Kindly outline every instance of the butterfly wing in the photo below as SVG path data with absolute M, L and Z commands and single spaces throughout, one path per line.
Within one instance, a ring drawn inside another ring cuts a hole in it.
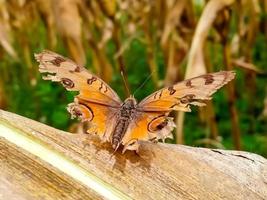
M 219 71 L 221 72 L 212 73 L 203 75 L 180 82 L 172 86 L 164 88 L 152 94 L 146 98 L 138 104 L 138 109 L 142 111 L 170 111 L 174 110 L 181 111 L 190 111 L 190 105 L 205 106 L 205 100 L 210 100 L 215 92 L 230 81 L 235 77 L 235 71 Z
M 169 112 L 138 112 L 138 110 L 135 116 L 132 120 L 128 127 L 127 131 L 122 140 L 122 143 L 124 147 L 123 151 L 124 153 L 127 149 L 129 150 L 133 150 L 138 151 L 139 144 L 138 142 L 139 140 L 150 141 L 155 141 L 155 142 L 161 139 L 164 141 L 167 138 L 172 138 L 172 136 L 171 132 L 175 126 L 171 117 L 168 117 Z
M 93 133 L 97 134 L 101 136 L 103 140 L 109 141 L 113 130 L 117 120 L 117 113 L 118 109 L 116 108 L 107 106 L 102 104 L 92 103 L 92 102 L 77 98 L 75 98 L 73 103 L 70 103 L 67 108 L 67 109 L 71 114 L 72 118 L 77 117 L 82 121 L 88 121 L 89 123 L 89 129 L 86 131 L 89 133 Z
M 171 117 L 167 117 L 172 110 L 183 111 L 190 111 L 190 105 L 204 106 L 205 102 L 204 101 L 212 98 L 211 95 L 234 78 L 235 74 L 233 71 L 222 71 L 220 72 L 212 73 L 189 79 L 178 83 L 170 87 L 164 88 L 152 94 L 139 103 L 137 107 L 137 114 L 132 121 L 123 139 L 124 151 L 127 149 L 132 150 L 138 150 L 138 140 L 155 140 L 164 139 L 171 136 L 171 132 L 175 126 Z
M 61 82 L 66 89 L 72 91 L 79 91 L 79 98 L 88 100 L 88 101 L 100 103 L 107 105 L 118 106 L 121 104 L 121 101 L 117 94 L 101 79 L 89 73 L 85 68 L 78 65 L 71 60 L 53 52 L 45 50 L 45 51 L 35 55 L 36 60 L 40 63 L 39 68 L 40 73 L 48 73 L 48 75 L 43 77 L 44 79 L 59 82 Z
M 44 51 L 40 53 L 35 55 L 36 60 L 40 63 L 39 67 L 39 71 L 46 74 L 43 79 L 62 83 L 62 84 L 67 90 L 74 91 L 78 91 L 79 93 L 75 98 L 74 103 L 69 104 L 68 109 L 72 116 L 76 116 L 80 118 L 84 121 L 90 121 L 95 132 L 100 134 L 104 134 L 109 131 L 106 126 L 109 117 L 116 118 L 116 112 L 121 105 L 121 101 L 117 94 L 101 79 L 89 73 L 85 68 L 78 65 L 71 60 L 53 52 L 49 51 Z

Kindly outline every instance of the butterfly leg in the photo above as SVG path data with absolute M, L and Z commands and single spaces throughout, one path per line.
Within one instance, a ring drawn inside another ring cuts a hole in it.
M 140 145 L 137 139 L 133 139 L 131 140 L 127 143 L 125 144 L 123 149 L 122 152 L 123 153 L 125 153 L 126 150 L 132 150 L 136 152 L 137 154 L 139 151 L 139 147 Z
M 149 141 L 153 143 L 158 143 L 158 138 L 156 137 L 152 137 L 154 138 L 150 138 Z

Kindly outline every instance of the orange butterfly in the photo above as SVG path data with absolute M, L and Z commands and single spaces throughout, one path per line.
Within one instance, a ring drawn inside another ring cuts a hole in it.
M 190 105 L 205 106 L 204 100 L 210 100 L 212 94 L 235 77 L 234 71 L 223 71 L 207 74 L 186 80 L 169 87 L 164 88 L 154 93 L 147 97 L 139 103 L 131 96 L 122 102 L 118 96 L 104 81 L 88 72 L 84 67 L 79 66 L 69 59 L 49 51 L 44 51 L 39 54 L 35 54 L 35 57 L 40 64 L 38 69 L 42 73 L 49 73 L 43 79 L 59 82 L 68 90 L 75 91 L 79 91 L 79 94 L 75 97 L 74 102 L 69 104 L 67 110 L 71 113 L 72 117 L 77 117 L 84 121 L 90 122 L 90 127 L 88 131 L 90 133 L 94 132 L 102 136 L 103 140 L 111 142 L 112 146 L 116 151 L 120 145 L 124 146 L 123 151 L 132 150 L 138 151 L 139 144 L 138 140 L 155 141 L 161 139 L 163 140 L 171 136 L 171 132 L 175 126 L 172 118 L 168 117 L 169 113 L 174 110 L 179 111 L 190 111 Z

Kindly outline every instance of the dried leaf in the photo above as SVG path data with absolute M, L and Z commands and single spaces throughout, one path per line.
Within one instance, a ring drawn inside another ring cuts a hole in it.
M 81 6 L 81 1 L 79 0 L 63 0 L 59 1 L 53 0 L 54 9 L 55 13 L 56 24 L 59 31 L 66 43 L 69 51 L 71 55 L 76 62 L 81 65 L 85 65 L 86 62 L 85 53 L 82 42 L 82 28 L 81 24 L 82 22 L 81 17 L 79 11 L 79 6 Z
M 195 32 L 191 46 L 189 52 L 185 78 L 189 78 L 203 74 L 207 72 L 203 54 L 204 50 L 203 49 L 210 29 L 217 15 L 221 10 L 230 5 L 235 1 L 233 0 L 210 0 L 205 7 L 197 26 Z
M 255 72 L 259 74 L 267 74 L 267 71 L 264 71 L 260 69 L 252 63 L 245 62 L 244 59 L 245 58 L 238 58 L 240 59 L 235 59 L 231 62 L 238 67 L 240 67 L 247 70 Z
M 4 50 L 12 57 L 17 60 L 18 58 L 17 54 L 12 45 L 11 31 L 10 22 L 10 16 L 8 12 L 7 6 L 7 2 L 4 0 L 2 1 L 0 1 L 0 43 Z

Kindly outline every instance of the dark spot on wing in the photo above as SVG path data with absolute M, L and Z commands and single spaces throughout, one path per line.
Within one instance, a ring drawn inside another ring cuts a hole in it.
M 72 110 L 72 114 L 76 116 L 81 118 L 83 115 L 82 111 L 76 107 L 75 106 Z
M 99 90 L 100 92 L 103 87 L 103 82 L 101 82 L 101 84 L 99 88 Z
M 157 119 L 165 117 L 165 115 L 161 115 L 159 116 L 158 116 L 154 118 L 149 122 L 147 126 L 147 130 L 150 132 L 155 132 L 160 130 L 166 126 L 167 124 L 167 123 L 166 119 L 158 124 L 157 124 L 155 128 L 152 127 L 152 125 Z
M 187 80 L 186 82 L 186 86 L 192 88 L 190 87 L 194 87 L 192 85 L 192 81 L 191 80 Z
M 166 119 L 165 121 L 162 122 L 156 126 L 157 130 L 160 130 L 167 126 L 168 123 Z
M 106 93 L 108 90 L 107 86 L 103 84 L 105 83 L 102 82 L 102 80 L 99 88 L 100 93 L 101 91 L 105 86 L 105 90 L 101 92 L 103 92 Z
M 186 104 L 191 102 L 195 100 L 194 99 L 195 95 L 193 94 L 189 94 L 187 95 L 186 95 L 180 99 L 180 101 L 182 104 Z
M 159 95 L 159 100 L 161 98 L 163 91 L 162 89 Z
M 170 95 L 173 95 L 176 91 L 173 86 L 169 86 L 171 87 L 168 87 L 168 89 L 170 93 Z
M 74 86 L 74 82 L 71 80 L 67 78 L 63 78 L 61 79 L 61 83 L 62 83 L 64 87 L 69 88 L 73 88 Z
M 81 67 L 77 65 L 75 69 L 74 68 L 74 72 L 80 72 L 81 71 Z
M 213 75 L 207 74 L 205 75 L 203 75 L 203 77 L 205 80 L 205 85 L 208 85 L 213 83 L 214 81 Z
M 93 76 L 91 76 L 93 77 L 89 79 L 88 78 L 87 83 L 90 85 L 97 80 L 97 78 Z
M 108 88 L 105 84 L 105 89 L 104 93 L 106 93 L 108 90 Z
M 55 59 L 50 61 L 50 63 L 51 63 L 56 66 L 59 67 L 62 62 L 66 61 L 64 58 L 60 57 L 56 57 Z
M 81 71 L 81 67 L 77 65 L 74 70 L 69 70 L 70 74 L 71 73 L 77 72 L 77 73 Z
M 156 97 L 158 93 L 159 92 L 156 92 L 153 97 L 153 99 L 156 99 Z

